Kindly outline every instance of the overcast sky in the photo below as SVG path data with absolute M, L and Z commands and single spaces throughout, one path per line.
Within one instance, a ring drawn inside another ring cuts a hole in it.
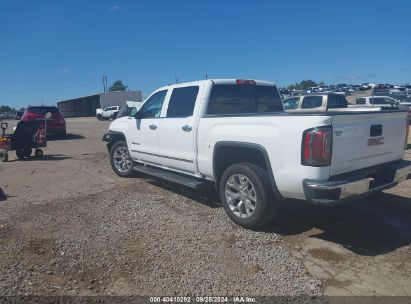
M 411 1 L 244 1 L 240 0 L 222 1 L 120 1 L 38 1 L 0 0 L 0 104 L 18 107 L 39 104 L 55 104 L 59 100 L 91 94 L 103 90 L 102 76 L 107 75 L 109 84 L 120 78 L 131 89 L 142 90 L 145 96 L 158 87 L 175 82 L 175 73 L 179 82 L 210 78 L 249 78 L 273 81 L 282 86 L 305 79 L 311 79 L 328 83 L 353 83 L 372 82 L 411 83 Z

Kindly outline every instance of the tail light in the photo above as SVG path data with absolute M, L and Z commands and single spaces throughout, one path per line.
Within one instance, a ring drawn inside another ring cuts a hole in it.
M 405 140 L 404 149 L 407 149 L 408 141 L 409 132 L 410 122 L 409 123 L 408 119 L 406 120 L 405 129 L 406 127 L 405 132 Z
M 241 79 L 237 79 L 236 81 L 237 85 L 256 85 L 256 84 L 255 80 L 249 80 Z
M 303 135 L 302 148 L 302 163 L 303 165 L 320 167 L 318 166 L 329 166 L 331 162 L 332 150 L 332 127 L 319 127 L 317 128 L 311 129 L 304 131 Z

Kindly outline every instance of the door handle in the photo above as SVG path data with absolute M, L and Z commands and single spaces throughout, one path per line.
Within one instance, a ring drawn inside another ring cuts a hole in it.
M 149 125 L 149 128 L 152 130 L 156 130 L 157 128 L 157 126 L 153 124 Z
M 192 129 L 192 127 L 188 125 L 184 125 L 182 128 L 182 130 L 186 132 L 190 132 Z

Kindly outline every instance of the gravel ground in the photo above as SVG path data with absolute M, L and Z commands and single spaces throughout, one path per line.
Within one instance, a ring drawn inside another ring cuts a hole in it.
M 108 126 L 108 122 L 100 122 L 93 119 L 68 119 L 68 137 L 64 140 L 52 139 L 45 151 L 45 157 L 41 160 L 14 161 L 12 153 L 8 163 L 0 165 L 0 295 L 94 295 L 131 295 L 194 296 L 239 295 L 248 296 L 271 295 L 327 295 L 411 295 L 411 180 L 387 191 L 385 195 L 336 208 L 320 208 L 297 201 L 286 201 L 280 216 L 272 226 L 261 232 L 246 230 L 234 225 L 226 216 L 212 190 L 203 193 L 189 190 L 145 176 L 131 179 L 120 178 L 112 172 L 101 136 Z M 405 156 L 411 159 L 411 146 Z
M 170 193 L 165 197 L 156 186 L 136 181 L 136 185 L 128 189 L 92 195 L 79 199 L 53 201 L 45 205 L 36 205 L 29 204 L 12 217 L 4 218 L 4 213 L 1 221 L 8 223 L 8 229 L 1 234 L 0 242 L 2 251 L 0 290 L 6 295 L 23 294 L 88 295 L 92 294 L 127 295 L 298 295 L 304 294 L 317 295 L 320 290 L 320 281 L 310 276 L 301 261 L 291 255 L 281 242 L 280 237 L 274 233 L 255 232 L 242 229 L 232 224 L 221 209 L 213 205 L 198 204 L 182 195 Z

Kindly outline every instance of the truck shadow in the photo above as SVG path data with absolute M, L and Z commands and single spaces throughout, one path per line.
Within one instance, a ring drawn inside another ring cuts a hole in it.
M 303 201 L 289 200 L 283 202 L 280 215 L 267 231 L 279 233 L 284 236 L 303 234 L 308 232 L 310 238 L 317 238 L 340 245 L 358 254 L 368 256 L 374 256 L 390 252 L 410 244 L 411 240 L 411 198 L 404 197 L 391 194 L 382 194 L 375 197 L 359 200 L 343 205 L 332 207 L 321 207 L 311 205 Z
M 62 141 L 69 140 L 84 139 L 85 137 L 81 135 L 77 134 L 71 134 L 67 133 L 64 137 L 57 135 L 53 134 L 47 135 L 47 141 Z
M 28 157 L 21 160 L 17 159 L 18 158 L 10 160 L 7 162 L 18 162 L 37 161 L 59 161 L 67 159 L 71 159 L 72 157 L 61 154 L 46 154 L 41 157 L 37 157 L 33 156 Z
M 331 207 L 324 207 L 312 205 L 304 201 L 296 200 L 288 200 L 282 201 L 279 213 L 274 222 L 261 229 L 263 232 L 280 234 L 286 239 L 291 236 L 317 238 L 340 245 L 357 254 L 368 256 L 375 256 L 391 252 L 397 249 L 411 244 L 411 198 L 384 193 L 372 197 L 359 199 L 353 202 Z M 212 185 L 201 191 L 195 190 L 147 176 L 148 183 L 188 198 L 211 208 L 217 208 L 222 207 L 218 195 Z
M 156 186 L 175 193 L 183 196 L 192 200 L 200 203 L 211 208 L 217 208 L 222 207 L 217 194 L 214 189 L 212 184 L 208 185 L 206 189 L 200 190 L 195 190 L 169 182 L 156 179 L 146 181 L 149 183 Z M 147 175 L 146 175 L 147 178 L 153 178 Z

